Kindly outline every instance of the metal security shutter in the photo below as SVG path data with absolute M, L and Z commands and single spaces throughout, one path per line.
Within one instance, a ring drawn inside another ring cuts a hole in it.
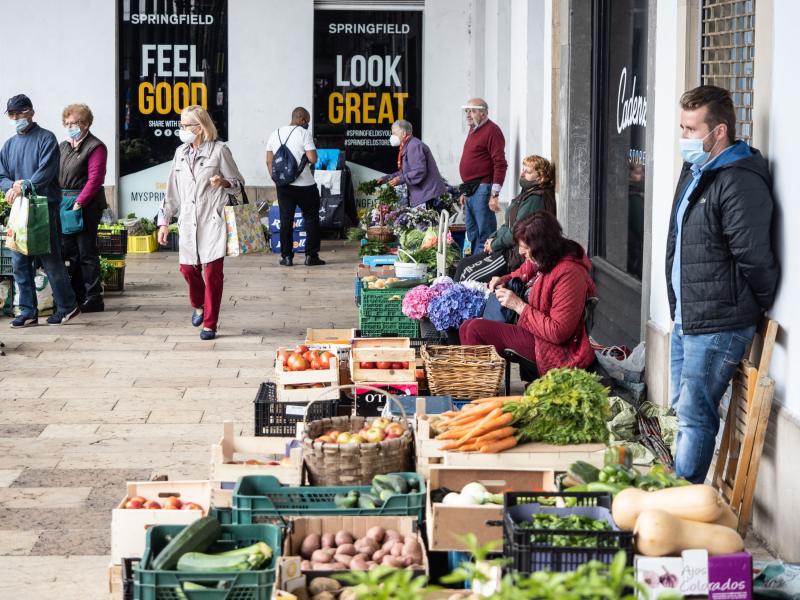
M 726 88 L 731 92 L 737 116 L 736 137 L 751 143 L 753 134 L 752 130 L 755 0 L 702 0 L 702 48 L 701 71 L 702 83 Z
M 351 0 L 347 1 L 339 0 L 314 0 L 314 8 L 318 10 L 422 10 L 425 4 L 424 0 Z

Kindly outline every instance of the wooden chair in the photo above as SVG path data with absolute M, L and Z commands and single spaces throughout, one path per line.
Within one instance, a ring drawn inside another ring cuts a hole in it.
M 713 476 L 712 483 L 730 505 L 738 519 L 737 529 L 744 538 L 750 521 L 753 497 L 774 393 L 774 382 L 768 375 L 769 367 L 779 326 L 777 322 L 765 317 L 760 322 L 747 356 L 742 360 L 732 380 L 731 396 Z

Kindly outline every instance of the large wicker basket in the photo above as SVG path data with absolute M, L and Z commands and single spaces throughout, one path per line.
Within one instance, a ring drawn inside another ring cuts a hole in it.
M 309 422 L 306 427 L 303 443 L 303 456 L 309 484 L 315 486 L 330 486 L 369 485 L 374 475 L 413 470 L 412 460 L 413 450 L 413 437 L 406 421 L 406 432 L 398 438 L 375 443 L 349 444 L 338 444 L 315 442 L 316 438 L 333 429 L 342 432 L 357 432 L 367 423 L 374 421 L 380 417 L 338 416 L 330 418 Z M 401 417 L 391 417 L 390 421 L 405 422 Z
M 396 237 L 390 228 L 385 226 L 374 226 L 368 228 L 366 236 L 369 241 L 378 241 L 388 243 L 396 241 Z
M 424 362 L 431 394 L 435 396 L 448 395 L 454 398 L 472 400 L 496 395 L 503 380 L 505 362 L 492 345 L 478 346 L 448 346 L 433 345 L 422 347 L 420 352 Z

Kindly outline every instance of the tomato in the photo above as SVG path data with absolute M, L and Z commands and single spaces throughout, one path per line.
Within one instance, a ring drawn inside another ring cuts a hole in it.
M 415 376 L 417 380 L 424 379 L 425 377 L 425 373 L 424 369 L 420 368 L 417 368 L 416 371 L 416 376 Z
M 405 369 L 409 368 L 409 363 L 407 362 L 403 362 L 401 368 Z
M 289 356 L 287 363 L 289 370 L 294 371 L 305 371 L 308 367 L 308 363 L 302 355 L 298 353 L 294 353 Z
M 320 361 L 323 369 L 328 369 L 330 366 L 330 360 L 336 357 L 332 353 L 325 351 L 327 352 L 322 352 L 319 356 Z
M 304 354 L 309 351 L 309 348 L 305 345 L 298 345 L 295 351 L 300 354 Z
M 277 361 L 278 361 L 285 367 L 287 363 L 288 358 L 291 354 L 291 352 L 287 350 L 280 350 L 277 354 Z
M 389 362 L 381 361 L 382 362 L 377 362 L 376 365 L 377 369 L 392 369 L 393 367 L 393 363 Z
M 397 362 L 393 362 L 391 368 L 394 369 L 403 369 L 407 367 L 405 365 L 408 363 Z
M 365 369 L 374 369 L 375 367 L 375 363 L 373 362 L 361 362 L 360 364 L 360 368 Z
M 317 354 L 314 350 L 310 350 L 304 353 L 303 352 L 303 356 L 308 363 L 311 364 L 313 360 L 317 358 Z
M 320 370 L 325 368 L 321 361 L 318 357 L 314 357 L 311 361 L 311 369 L 314 370 Z

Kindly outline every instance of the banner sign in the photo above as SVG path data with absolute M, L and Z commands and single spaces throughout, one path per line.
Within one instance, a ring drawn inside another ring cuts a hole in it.
M 201 105 L 209 111 L 222 139 L 227 139 L 227 0 L 194 0 L 190 2 L 174 2 L 166 0 L 119 0 L 119 80 L 120 138 L 119 147 L 120 173 L 119 196 L 121 217 L 133 212 L 140 217 L 154 218 L 164 197 L 167 179 L 175 151 L 180 142 L 178 136 L 181 110 L 190 105 Z
M 316 10 L 314 27 L 314 98 L 313 121 L 315 138 L 319 148 L 338 148 L 345 151 L 346 160 L 383 172 L 395 172 L 398 151 L 389 144 L 391 124 L 400 118 L 412 122 L 415 137 L 421 137 L 422 73 L 422 11 L 406 11 Z

